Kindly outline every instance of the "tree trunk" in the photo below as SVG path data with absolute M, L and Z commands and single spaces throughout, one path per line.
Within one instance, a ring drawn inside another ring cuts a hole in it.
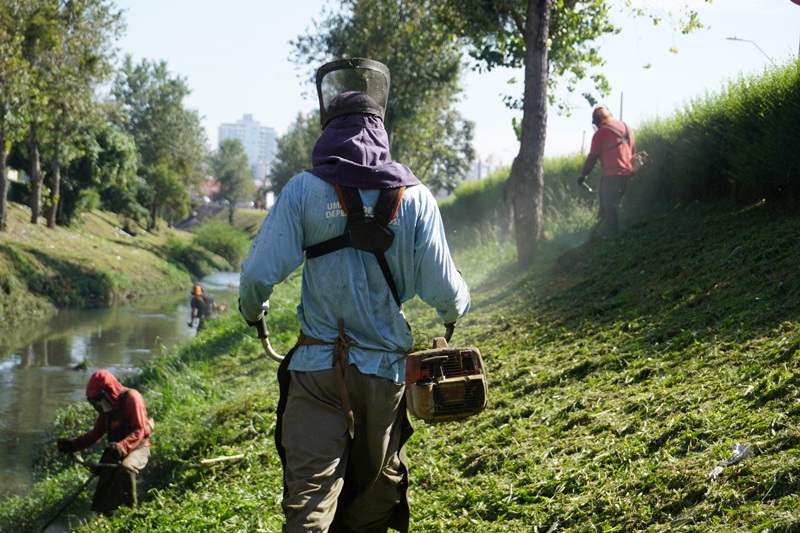
M 52 163 L 52 186 L 50 194 L 50 204 L 47 209 L 46 215 L 47 223 L 47 227 L 52 229 L 56 228 L 56 221 L 57 209 L 59 205 L 60 189 L 60 165 L 57 157 L 54 158 L 57 160 Z
M 158 219 L 159 208 L 157 202 L 153 201 L 151 205 L 151 209 L 150 212 L 151 216 L 151 220 L 147 231 L 157 231 L 158 229 L 157 221 Z
M 234 218 L 235 202 L 230 202 L 229 209 L 229 223 L 232 227 L 234 224 Z
M 42 177 L 41 173 L 39 149 L 37 123 L 35 119 L 31 124 L 30 153 L 30 168 L 31 196 L 30 200 L 31 216 L 31 223 L 37 224 L 40 216 L 41 202 Z
M 59 204 L 60 190 L 60 160 L 59 156 L 60 146 L 59 136 L 57 133 L 53 146 L 53 158 L 51 168 L 52 176 L 52 180 L 50 196 L 50 204 L 47 211 L 47 227 L 52 229 L 56 228 L 56 221 L 57 209 Z
M 547 113 L 548 53 L 547 44 L 551 5 L 551 0 L 530 0 L 527 8 L 525 27 L 525 57 L 523 113 L 518 164 L 512 166 L 512 176 L 514 191 L 514 224 L 517 247 L 517 258 L 519 263 L 525 263 L 534 259 L 538 243 L 543 235 L 544 150 L 545 146 Z
M 0 108 L 0 231 L 7 231 L 8 217 L 7 195 L 9 186 L 8 179 L 7 162 L 8 154 L 6 150 L 6 133 L 5 110 Z

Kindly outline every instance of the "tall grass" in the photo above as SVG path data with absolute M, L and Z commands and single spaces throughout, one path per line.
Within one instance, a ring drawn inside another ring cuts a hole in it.
M 708 93 L 691 101 L 670 117 L 643 124 L 635 131 L 637 149 L 648 151 L 651 163 L 634 177 L 623 200 L 622 220 L 641 220 L 664 208 L 680 204 L 729 200 L 745 203 L 762 199 L 796 204 L 800 195 L 800 61 L 789 61 L 785 65 L 769 68 L 760 76 L 741 77 L 729 82 L 719 93 Z M 482 180 L 463 183 L 452 196 L 441 203 L 441 210 L 450 243 L 456 248 L 507 242 L 512 234 L 512 207 L 513 185 L 508 182 L 510 170 L 507 166 Z M 544 220 L 546 238 L 578 243 L 585 239 L 588 228 L 595 222 L 598 198 L 575 184 L 584 160 L 583 154 L 545 159 Z M 602 168 L 597 164 L 589 180 L 596 190 Z
M 796 202 L 800 195 L 800 136 L 797 131 L 800 120 L 800 59 L 767 68 L 763 75 L 744 77 L 729 81 L 719 92 L 706 94 L 691 101 L 669 118 L 642 125 L 637 132 L 637 146 L 653 155 L 653 163 L 637 177 L 637 187 L 632 190 L 630 202 L 642 211 L 657 202 L 663 204 L 699 201 L 714 201 L 727 198 L 745 202 L 762 199 Z

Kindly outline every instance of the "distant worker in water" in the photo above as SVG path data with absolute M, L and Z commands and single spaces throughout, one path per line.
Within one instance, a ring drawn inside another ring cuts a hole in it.
M 198 333 L 204 326 L 206 321 L 212 317 L 216 311 L 224 311 L 226 306 L 223 304 L 217 305 L 212 295 L 206 293 L 200 284 L 194 284 L 192 290 L 192 299 L 190 305 L 190 321 L 188 325 L 193 328 L 196 320 Z
M 101 440 L 106 434 L 108 443 L 100 460 L 101 465 L 115 465 L 115 467 L 102 467 L 98 469 L 99 478 L 92 505 L 91 510 L 103 514 L 110 514 L 120 506 L 133 506 L 137 505 L 136 476 L 147 464 L 150 456 L 150 437 L 153 427 L 152 419 L 148 419 L 144 399 L 137 390 L 123 387 L 114 375 L 106 370 L 99 370 L 92 375 L 86 388 L 86 398 L 98 413 L 93 428 L 84 434 L 71 439 L 62 438 L 57 441 L 58 451 L 65 453 L 72 453 L 88 448 Z
M 601 235 L 609 235 L 619 230 L 619 204 L 626 190 L 633 172 L 633 156 L 635 149 L 634 133 L 623 121 L 614 119 L 611 113 L 604 105 L 594 109 L 592 113 L 592 124 L 596 131 L 592 138 L 591 147 L 578 180 L 578 185 L 585 186 L 587 177 L 599 159 L 603 168 L 603 173 L 600 184 L 599 194 L 600 198 L 599 227 Z

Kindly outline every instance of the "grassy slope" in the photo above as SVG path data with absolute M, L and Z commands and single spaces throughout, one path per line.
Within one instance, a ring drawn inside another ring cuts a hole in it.
M 470 268 L 464 270 L 473 288 L 473 308 L 457 330 L 455 342 L 481 347 L 490 378 L 490 407 L 471 420 L 435 426 L 418 423 L 409 451 L 412 470 L 412 530 L 429 532 L 684 531 L 688 532 L 797 531 L 799 455 L 797 347 L 800 343 L 798 304 L 799 216 L 762 205 L 740 210 L 695 207 L 662 214 L 606 241 L 593 241 L 522 271 L 509 263 L 491 278 Z M 229 313 L 193 342 L 159 359 L 132 384 L 142 389 L 157 420 L 153 461 L 141 483 L 150 490 L 143 505 L 112 519 L 95 519 L 84 531 L 152 530 L 157 531 L 280 531 L 280 469 L 272 441 L 276 399 L 275 368 L 234 313 Z M 59 476 L 60 491 L 41 489 L 0 509 L 0 524 L 41 523 L 85 473 L 69 469 Z M 275 345 L 286 350 L 297 328 L 293 318 L 296 278 L 274 298 L 269 322 Z M 407 311 L 421 343 L 439 332 L 431 313 L 414 302 Z M 737 442 L 751 447 L 755 454 L 712 480 L 707 475 L 719 462 L 728 459 Z M 88 405 L 66 411 L 61 420 L 65 435 L 89 423 Z M 505 249 L 463 255 L 459 264 L 492 263 Z M 200 459 L 244 453 L 244 460 L 202 465 Z M 56 457 L 44 458 L 51 472 L 58 469 Z
M 31 225 L 29 208 L 10 202 L 8 231 L 0 233 L 0 289 L 3 297 L 0 301 L 0 331 L 6 336 L 62 307 L 95 307 L 122 303 L 142 296 L 174 291 L 191 284 L 191 277 L 184 268 L 169 260 L 171 242 L 190 247 L 191 234 L 166 228 L 153 234 L 143 231 L 133 237 L 120 229 L 122 223 L 115 214 L 97 211 L 84 215 L 82 224 L 72 228 L 47 229 L 42 219 L 38 225 Z M 224 265 L 222 259 L 202 251 L 197 251 L 207 265 Z

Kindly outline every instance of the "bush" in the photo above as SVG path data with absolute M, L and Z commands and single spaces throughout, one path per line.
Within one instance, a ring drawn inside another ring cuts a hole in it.
M 213 272 L 225 269 L 228 266 L 219 259 L 215 261 L 210 252 L 193 244 L 186 243 L 176 238 L 169 238 L 165 244 L 164 249 L 168 257 L 173 261 L 183 266 L 191 274 L 193 278 L 201 278 Z
M 238 271 L 242 260 L 247 256 L 251 242 L 250 238 L 246 232 L 239 230 L 224 222 L 211 221 L 196 227 L 194 231 L 195 235 L 195 244 L 204 248 L 228 261 L 234 271 Z

